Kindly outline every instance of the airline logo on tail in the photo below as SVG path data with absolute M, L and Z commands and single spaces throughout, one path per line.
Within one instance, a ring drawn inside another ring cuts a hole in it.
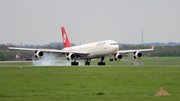
M 64 27 L 61 27 L 62 32 L 62 36 L 63 40 L 64 48 L 71 47 L 71 44 L 70 43 L 67 35 Z
M 63 41 L 65 44 L 66 40 L 66 34 L 63 34 Z

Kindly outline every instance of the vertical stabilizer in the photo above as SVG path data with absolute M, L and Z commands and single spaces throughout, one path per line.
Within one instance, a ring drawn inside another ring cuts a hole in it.
M 70 43 L 67 35 L 64 27 L 61 27 L 62 35 L 63 40 L 64 48 L 71 47 L 71 44 Z

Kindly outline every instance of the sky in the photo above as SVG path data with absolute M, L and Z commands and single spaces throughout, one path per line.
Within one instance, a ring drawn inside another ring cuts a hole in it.
M 82 44 L 98 41 L 105 40 L 113 40 L 119 43 L 132 44 L 137 44 L 141 43 L 142 27 L 143 29 L 143 35 L 144 43 L 165 42 L 165 43 L 172 42 L 180 42 L 180 0 L 0 0 L 0 43 L 27 44 L 39 45 L 46 44 L 53 42 L 62 42 L 62 38 L 61 34 L 60 27 L 64 26 L 68 35 L 69 39 L 71 43 Z

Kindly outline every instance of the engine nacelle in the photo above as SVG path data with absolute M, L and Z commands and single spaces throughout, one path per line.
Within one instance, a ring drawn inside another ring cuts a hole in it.
M 136 58 L 140 59 L 138 58 L 142 57 L 142 53 L 140 52 L 135 52 L 134 55 L 134 59 L 138 59 Z
M 37 58 L 41 58 L 42 57 L 44 53 L 41 51 L 36 50 L 34 53 L 34 56 Z
M 72 53 L 70 53 L 66 56 L 67 60 L 72 60 L 76 58 L 76 55 Z
M 120 60 L 124 57 L 120 54 L 115 54 L 114 56 L 114 60 Z

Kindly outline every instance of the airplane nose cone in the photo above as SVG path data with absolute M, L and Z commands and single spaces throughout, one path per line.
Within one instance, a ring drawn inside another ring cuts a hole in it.
M 113 49 L 116 53 L 119 49 L 119 46 L 118 45 L 114 45 Z
M 119 46 L 117 44 L 116 48 L 117 52 L 119 50 Z

